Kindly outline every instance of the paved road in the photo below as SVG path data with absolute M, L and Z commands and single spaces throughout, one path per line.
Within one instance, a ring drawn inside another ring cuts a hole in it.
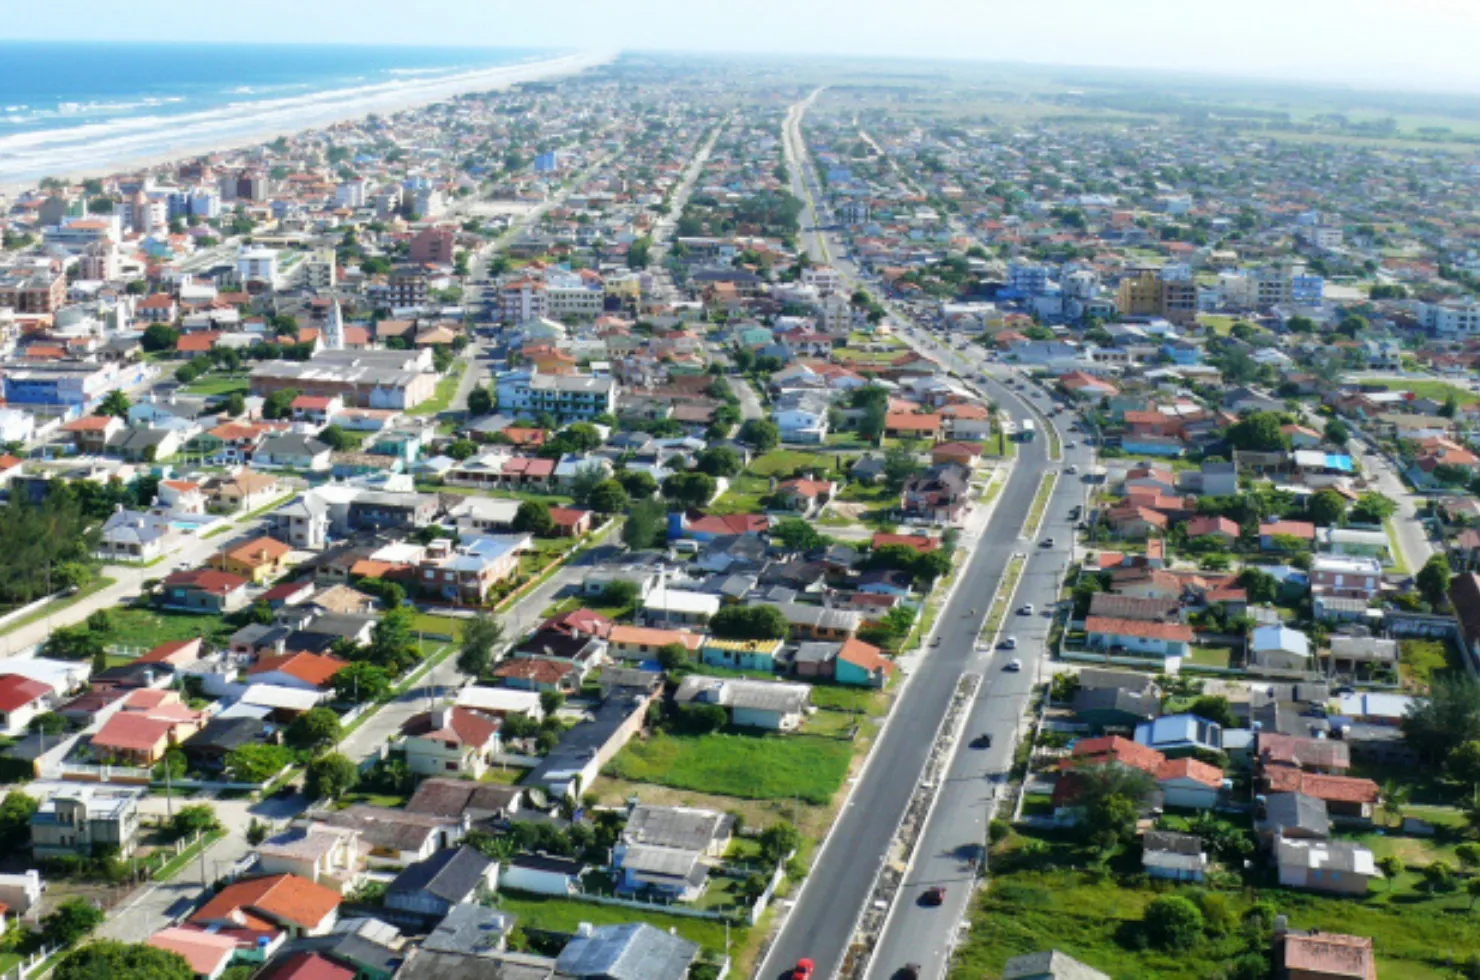
M 756 392 L 744 377 L 728 376 L 727 381 L 731 390 L 738 398 L 742 420 L 765 418 L 767 414 Z
M 1027 549 L 1018 537 L 1048 458 L 1045 442 L 1024 444 L 1019 460 L 998 499 L 995 513 L 961 573 L 961 582 L 936 623 L 939 645 L 931 649 L 907 682 L 875 747 L 867 769 L 850 797 L 757 975 L 767 979 L 782 975 L 801 958 L 810 957 L 816 964 L 818 977 L 830 977 L 840 965 L 858 917 L 928 755 L 933 739 L 960 677 L 979 658 L 973 648 L 991 597 L 1013 552 Z M 815 95 L 789 111 L 784 133 L 795 193 L 805 201 L 811 201 L 802 183 L 798 135 L 800 115 Z M 803 234 L 814 257 L 825 259 L 829 251 L 816 230 Z M 1012 391 L 996 393 L 1000 402 L 1027 411 Z M 848 275 L 846 264 L 834 259 L 833 266 Z

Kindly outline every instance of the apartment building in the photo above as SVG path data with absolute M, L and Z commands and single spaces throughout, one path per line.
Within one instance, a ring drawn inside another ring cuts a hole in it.
M 412 263 L 449 265 L 454 261 L 455 234 L 451 228 L 434 226 L 423 229 L 414 236 L 410 245 L 409 257 Z
M 547 375 L 531 369 L 507 372 L 499 376 L 496 387 L 499 411 L 509 414 L 548 412 L 560 419 L 587 419 L 616 412 L 617 383 L 611 378 L 582 374 Z
M 66 302 L 67 284 L 65 276 L 44 272 L 0 274 L 0 308 L 13 309 L 17 314 L 48 315 L 55 313 Z
M 504 322 L 518 324 L 549 316 L 548 290 L 544 282 L 526 278 L 503 285 L 499 291 L 499 319 Z

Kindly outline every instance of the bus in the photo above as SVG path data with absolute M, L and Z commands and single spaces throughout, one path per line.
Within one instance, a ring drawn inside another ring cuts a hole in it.
M 1020 424 L 1017 439 L 1024 442 L 1032 441 L 1035 435 L 1035 422 L 1030 418 L 1024 418 Z

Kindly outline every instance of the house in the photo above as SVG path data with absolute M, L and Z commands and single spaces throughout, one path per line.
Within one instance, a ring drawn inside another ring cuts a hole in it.
M 1013 957 L 1004 964 L 1001 975 L 1002 980 L 1110 980 L 1109 976 L 1057 950 L 1049 950 Z
M 225 971 L 237 954 L 238 941 L 230 936 L 212 933 L 199 929 L 171 926 L 157 932 L 147 940 L 146 945 L 157 949 L 176 954 L 185 960 L 194 974 L 204 980 L 217 980 Z
M 1377 980 L 1378 976 L 1372 938 L 1313 930 L 1307 933 L 1287 929 L 1276 932 L 1274 960 L 1278 977 L 1282 980 Z
M 1371 779 L 1313 773 L 1285 766 L 1269 766 L 1261 772 L 1259 779 L 1267 794 L 1294 793 L 1321 800 L 1333 822 L 1349 825 L 1370 826 L 1377 806 L 1380 801 L 1380 789 Z
M 1154 776 L 1167 806 L 1188 809 L 1208 810 L 1214 807 L 1223 788 L 1224 772 L 1216 767 L 1190 757 L 1176 759 L 1168 759 L 1158 766 Z
M 719 596 L 679 589 L 661 588 L 656 590 L 643 600 L 642 614 L 646 624 L 703 625 L 721 608 L 722 601 Z
M 863 614 L 854 610 L 810 605 L 791 601 L 776 604 L 789 624 L 791 636 L 799 640 L 830 641 L 842 641 L 853 637 L 864 621 Z
M 92 857 L 96 849 L 114 849 L 124 858 L 132 856 L 139 827 L 138 800 L 142 790 L 98 784 L 68 784 L 60 787 L 35 810 L 29 821 L 33 856 L 39 857 L 64 856 Z
M 497 887 L 499 865 L 472 848 L 464 845 L 455 849 L 443 849 L 427 859 L 407 866 L 387 887 L 384 899 L 386 908 L 421 916 L 430 921 L 439 921 L 458 905 L 477 904 Z
M 1204 880 L 1208 865 L 1208 858 L 1200 838 L 1195 835 L 1165 831 L 1150 830 L 1144 833 L 1142 839 L 1143 852 L 1142 865 L 1148 877 L 1180 881 L 1200 882 Z
M 1160 715 L 1160 700 L 1157 695 L 1111 687 L 1098 689 L 1084 687 L 1082 683 L 1071 705 L 1077 720 L 1090 728 L 1091 732 L 1102 732 L 1108 729 L 1133 729 L 1139 724 L 1153 720 Z
M 616 876 L 615 889 L 619 895 L 637 895 L 654 894 L 668 901 L 693 902 L 701 897 L 708 883 L 709 867 L 700 852 L 691 849 L 660 846 L 641 843 L 628 844 L 624 843 L 615 848 L 611 865 Z
M 1135 731 L 1135 740 L 1171 757 L 1199 752 L 1218 752 L 1222 750 L 1222 728 L 1217 724 L 1193 714 L 1178 714 L 1163 717 L 1138 725 Z
M 931 462 L 935 464 L 950 462 L 972 469 L 979 465 L 984 449 L 983 444 L 963 441 L 952 441 L 937 444 L 931 448 Z
M 149 563 L 162 557 L 177 537 L 168 517 L 150 512 L 119 510 L 109 516 L 102 526 L 95 554 L 100 560 Z
M 776 487 L 775 496 L 785 509 L 809 517 L 814 515 L 833 499 L 837 488 L 835 482 L 798 478 L 785 481 Z
M 834 661 L 832 678 L 836 683 L 859 687 L 882 688 L 894 670 L 894 663 L 882 654 L 879 648 L 851 636 L 841 644 Z
M 1330 837 L 1331 825 L 1326 805 L 1322 800 L 1301 793 L 1284 792 L 1265 795 L 1256 812 L 1254 826 L 1261 838 L 1272 846 L 1275 841 L 1287 839 L 1324 840 Z
M 286 432 L 268 436 L 260 442 L 252 455 L 253 465 L 261 468 L 274 469 L 288 469 L 323 474 L 331 469 L 331 447 L 315 438 L 296 432 Z
M 251 683 L 270 684 L 302 690 L 324 691 L 332 686 L 333 677 L 347 666 L 348 662 L 331 656 L 304 652 L 259 657 L 256 663 L 245 672 Z
M 1380 592 L 1382 577 L 1381 563 L 1374 557 L 1319 554 L 1313 557 L 1310 569 L 1310 587 L 1313 595 L 1370 600 Z
M 463 707 L 440 707 L 411 717 L 402 728 L 403 744 L 407 765 L 411 772 L 421 775 L 459 774 L 476 779 L 481 778 L 496 755 L 501 751 L 499 732 L 501 721 Z
M 1188 540 L 1212 539 L 1217 541 L 1225 547 L 1230 546 L 1238 540 L 1240 533 L 1239 525 L 1228 518 L 1220 516 L 1201 516 L 1185 523 L 1184 528 Z
M 900 508 L 904 516 L 918 518 L 932 523 L 951 524 L 960 522 L 969 503 L 968 496 L 970 471 L 958 463 L 948 462 L 933 465 L 907 481 L 901 492 Z
M 614 624 L 608 636 L 608 654 L 615 659 L 638 661 L 656 660 L 658 652 L 670 644 L 682 645 L 692 657 L 701 649 L 705 641 L 705 635 L 684 630 L 672 630 Z
M 895 438 L 939 440 L 942 428 L 942 418 L 939 414 L 897 411 L 885 413 L 885 436 Z
M 1311 772 L 1333 775 L 1342 775 L 1351 767 L 1351 748 L 1346 742 L 1334 739 L 1297 736 L 1268 731 L 1260 731 L 1256 738 L 1255 758 L 1260 767 L 1283 766 Z
M 1280 886 L 1335 894 L 1365 896 L 1371 881 L 1378 876 L 1373 852 L 1351 841 L 1335 841 L 1289 840 L 1283 838 L 1275 842 L 1275 858 Z
M 51 685 L 16 674 L 0 675 L 0 734 L 11 736 L 24 734 L 31 720 L 50 709 L 56 695 Z
M 399 809 L 357 804 L 342 810 L 311 811 L 309 815 L 312 820 L 334 827 L 356 830 L 368 850 L 367 858 L 373 868 L 400 868 L 427 858 L 440 849 L 454 847 L 461 842 L 466 830 L 461 821 L 442 818 L 434 815 L 413 813 Z
M 727 849 L 733 832 L 734 819 L 730 815 L 700 808 L 637 804 L 630 809 L 620 840 L 627 845 L 641 844 L 694 851 L 711 858 L 721 857 Z
M 240 511 L 255 511 L 270 503 L 278 493 L 279 482 L 276 476 L 259 472 L 243 467 L 231 475 L 207 484 L 206 491 L 211 510 L 218 513 L 234 513 Z
M 520 552 L 532 546 L 527 535 L 474 536 L 455 544 L 444 537 L 434 540 L 427 548 L 417 567 L 417 582 L 423 591 L 448 600 L 478 604 L 485 601 L 490 591 L 499 583 L 518 573 Z
M 782 640 L 730 640 L 711 637 L 705 640 L 700 650 L 700 658 L 703 663 L 712 666 L 736 670 L 747 670 L 771 672 L 775 670 L 776 658 L 782 648 Z
M 1303 632 L 1281 625 L 1269 625 L 1254 628 L 1247 648 L 1254 666 L 1274 671 L 1307 671 L 1312 666 L 1309 639 Z
M 287 559 L 293 547 L 268 536 L 261 536 L 243 543 L 227 547 L 211 557 L 211 566 L 221 571 L 238 576 L 254 584 L 260 585 L 279 577 L 287 571 Z
M 1091 615 L 1085 619 L 1086 645 L 1092 649 L 1163 658 L 1188 656 L 1194 633 L 1191 627 L 1179 622 L 1158 622 Z
M 1223 774 L 1221 770 L 1191 758 L 1169 760 L 1161 753 L 1145 745 L 1117 736 L 1108 736 L 1075 741 L 1070 758 L 1060 761 L 1060 775 L 1052 796 L 1057 809 L 1071 806 L 1079 791 L 1074 771 L 1078 766 L 1110 764 L 1139 769 L 1153 778 L 1167 805 L 1192 809 L 1210 809 L 1215 803 L 1222 788 Z
M 150 766 L 158 762 L 170 746 L 187 738 L 199 728 L 194 720 L 179 720 L 166 716 L 156 716 L 149 712 L 121 710 L 109 717 L 91 738 L 90 746 L 94 757 L 99 760 L 112 760 L 113 764 L 140 766 Z
M 353 890 L 366 866 L 366 862 L 358 831 L 319 824 L 296 825 L 265 840 L 257 847 L 260 871 L 266 875 L 288 874 L 328 887 L 341 894 Z
M 575 690 L 580 685 L 580 672 L 574 664 L 541 658 L 518 658 L 504 661 L 496 666 L 493 673 L 495 679 L 512 688 L 540 692 L 551 691 L 564 693 Z
M 794 731 L 800 726 L 810 701 L 810 685 L 776 681 L 765 681 L 740 678 L 722 678 L 691 674 L 685 676 L 674 695 L 675 702 L 683 707 L 691 704 L 716 705 L 726 708 L 732 724 L 738 727 L 752 727 L 776 731 Z
M 549 512 L 554 524 L 556 537 L 582 537 L 592 529 L 594 516 L 592 511 L 577 508 L 551 507 Z
M 1309 522 L 1294 520 L 1275 520 L 1260 523 L 1258 530 L 1261 550 L 1283 550 L 1284 546 L 1279 539 L 1286 539 L 1296 542 L 1307 548 L 1313 545 L 1316 535 L 1315 525 Z
M 199 661 L 202 651 L 203 640 L 199 637 L 193 637 L 160 644 L 138 658 L 133 662 L 138 663 L 160 664 L 180 668 L 187 667 Z
M 218 718 L 211 720 L 201 729 L 182 742 L 180 746 L 190 764 L 201 769 L 219 771 L 224 767 L 226 757 L 234 750 L 244 745 L 264 743 L 268 741 L 268 725 L 259 718 L 250 717 Z
M 356 970 L 332 960 L 318 952 L 310 951 L 301 951 L 275 961 L 265 969 L 256 974 L 256 980 L 356 980 L 358 974 Z
M 562 949 L 556 959 L 556 975 L 584 980 L 685 980 L 700 951 L 700 945 L 641 922 L 593 927 L 583 923 L 577 929 L 576 935 Z
M 431 777 L 421 781 L 405 807 L 407 812 L 433 816 L 454 820 L 465 820 L 475 825 L 490 821 L 502 821 L 519 813 L 523 792 L 519 787 L 477 782 L 458 778 Z
M 0 903 L 10 915 L 23 917 L 40 903 L 45 886 L 39 871 L 31 868 L 24 872 L 0 874 Z

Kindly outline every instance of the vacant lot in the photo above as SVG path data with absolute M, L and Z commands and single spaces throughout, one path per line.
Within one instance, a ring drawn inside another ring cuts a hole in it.
M 1440 639 L 1404 639 L 1399 641 L 1401 679 L 1404 687 L 1413 690 L 1427 690 L 1434 676 L 1446 673 L 1462 666 L 1457 652 L 1448 641 Z
M 1469 390 L 1444 381 L 1436 380 L 1415 380 L 1399 378 L 1363 378 L 1361 382 L 1379 385 L 1390 390 L 1408 391 L 1421 398 L 1428 398 L 1442 403 L 1452 396 L 1461 405 L 1480 403 L 1480 396 Z
M 140 655 L 163 643 L 202 636 L 209 642 L 219 641 L 229 636 L 234 630 L 219 616 L 164 612 L 146 608 L 125 607 L 108 610 L 111 624 L 107 639 L 108 643 L 124 647 L 138 648 Z
M 726 930 L 723 922 L 664 914 L 617 906 L 609 906 L 570 900 L 501 892 L 496 903 L 498 908 L 514 915 L 520 927 L 574 934 L 581 923 L 604 925 L 641 921 L 667 932 L 671 930 L 715 953 L 725 952 Z M 729 938 L 733 947 L 744 943 L 748 930 L 731 926 Z
M 801 735 L 756 735 L 724 733 L 699 736 L 652 735 L 647 740 L 630 742 L 608 767 L 608 774 L 619 778 L 748 799 L 797 799 L 824 806 L 845 780 L 853 745 L 847 741 Z

